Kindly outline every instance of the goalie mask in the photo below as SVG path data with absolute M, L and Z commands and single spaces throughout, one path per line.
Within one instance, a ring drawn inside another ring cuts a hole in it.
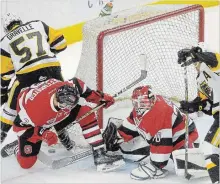
M 17 16 L 11 13 L 8 13 L 2 18 L 3 26 L 5 33 L 7 33 L 11 31 L 16 26 L 22 25 L 23 24 L 20 18 L 20 17 Z
M 65 85 L 60 87 L 59 87 L 56 92 L 56 98 L 58 103 L 58 107 L 62 109 L 65 108 L 73 108 L 75 107 L 79 100 L 79 94 L 77 88 L 69 86 L 70 85 Z
M 150 86 L 142 86 L 140 87 L 139 87 L 135 89 L 134 90 L 132 96 L 132 103 L 137 112 L 142 111 L 139 113 L 144 112 L 147 110 L 150 110 L 154 104 L 156 99 L 155 95 L 152 92 L 152 90 Z

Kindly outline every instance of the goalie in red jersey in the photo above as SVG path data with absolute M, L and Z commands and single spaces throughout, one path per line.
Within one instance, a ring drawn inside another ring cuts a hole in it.
M 185 142 L 185 124 L 186 116 L 170 101 L 162 96 L 153 94 L 150 86 L 141 86 L 133 90 L 132 99 L 133 109 L 126 121 L 114 118 L 110 118 L 107 127 L 103 133 L 103 137 L 109 151 L 117 151 L 119 148 L 123 154 L 138 155 L 142 155 L 142 159 L 148 157 L 148 162 L 140 162 L 139 167 L 131 171 L 131 178 L 140 180 L 165 177 L 168 172 L 164 168 L 167 164 L 172 152 L 179 149 L 184 148 Z M 198 135 L 197 130 L 193 121 L 189 118 L 189 147 L 194 147 L 195 140 L 198 140 Z M 129 148 L 125 150 L 125 146 L 123 147 L 124 142 L 128 142 L 129 140 L 133 145 Z M 140 143 L 140 137 L 143 141 L 147 144 Z
M 12 129 L 18 134 L 18 146 L 15 150 L 18 162 L 22 168 L 31 168 L 36 162 L 38 153 L 39 153 L 42 141 L 45 141 L 49 146 L 57 143 L 57 135 L 49 129 L 54 125 L 59 124 L 61 133 L 65 127 L 92 109 L 88 106 L 82 106 L 78 104 L 79 98 L 83 98 L 88 102 L 94 103 L 96 104 L 105 103 L 105 108 L 107 108 L 113 104 L 114 104 L 114 98 L 107 94 L 97 91 L 92 90 L 86 86 L 84 82 L 76 78 L 74 78 L 68 81 L 60 81 L 55 79 L 51 79 L 31 86 L 22 90 L 19 96 L 17 106 L 18 116 L 17 116 Z M 124 164 L 123 157 L 120 155 L 111 156 L 107 154 L 104 148 L 105 146 L 95 114 L 94 112 L 83 119 L 79 121 L 79 123 L 82 129 L 82 133 L 87 142 L 91 145 L 93 149 L 94 161 L 98 171 L 104 171 L 113 170 Z M 61 138 L 67 145 L 72 141 L 65 136 Z

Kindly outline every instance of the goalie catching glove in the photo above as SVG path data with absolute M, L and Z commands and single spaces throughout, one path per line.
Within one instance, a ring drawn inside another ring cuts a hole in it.
M 132 170 L 130 175 L 132 179 L 139 180 L 154 179 L 161 178 L 165 177 L 168 173 L 168 171 L 164 169 L 161 169 L 157 167 L 151 162 L 148 163 L 142 162 L 140 163 L 139 164 L 138 168 Z
M 184 112 L 192 113 L 196 112 L 201 111 L 208 115 L 211 115 L 212 113 L 212 102 L 209 100 L 208 99 L 200 101 L 202 100 L 199 97 L 194 100 L 190 102 L 182 101 L 180 103 L 180 110 Z
M 117 121 L 121 123 L 122 123 L 123 120 L 122 120 L 115 118 L 109 118 L 107 126 L 102 135 L 103 137 L 104 143 L 105 141 L 107 151 L 118 151 L 120 148 L 120 144 L 125 141 L 121 138 L 121 137 L 118 132 L 118 128 L 117 127 L 114 123 L 113 121 Z

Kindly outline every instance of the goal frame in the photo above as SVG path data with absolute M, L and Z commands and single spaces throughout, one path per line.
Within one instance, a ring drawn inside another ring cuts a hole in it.
M 111 35 L 117 33 L 127 30 L 128 30 L 145 25 L 153 23 L 157 21 L 165 20 L 166 19 L 177 16 L 182 14 L 187 13 L 194 11 L 199 11 L 199 41 L 202 42 L 204 41 L 204 13 L 205 15 L 204 8 L 200 5 L 193 5 L 188 7 L 187 7 L 174 11 L 167 13 L 162 14 L 154 17 L 149 18 L 125 25 L 120 26 L 110 29 L 105 30 L 100 32 L 97 38 L 97 76 L 96 80 L 97 84 L 97 89 L 101 91 L 103 91 L 103 50 L 104 40 L 105 36 Z M 97 113 L 98 123 L 99 121 L 100 128 L 103 128 L 103 109 L 99 109 Z

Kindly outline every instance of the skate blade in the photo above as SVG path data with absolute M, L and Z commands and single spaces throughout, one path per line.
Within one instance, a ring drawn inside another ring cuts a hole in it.
M 135 180 L 139 180 L 142 181 L 140 180 L 154 179 L 158 179 L 163 178 L 168 175 L 168 171 L 166 171 L 161 175 L 156 175 L 151 178 L 148 176 L 144 177 L 133 175 L 135 174 L 130 173 L 130 177 Z
M 125 165 L 125 164 L 124 160 L 121 160 L 114 162 L 111 164 L 102 164 L 97 166 L 97 171 L 100 172 L 109 172 L 117 169 Z
M 136 176 L 131 173 L 130 174 L 131 179 L 137 180 L 141 180 L 140 181 L 142 180 L 146 180 L 150 178 L 148 177 L 140 177 Z

